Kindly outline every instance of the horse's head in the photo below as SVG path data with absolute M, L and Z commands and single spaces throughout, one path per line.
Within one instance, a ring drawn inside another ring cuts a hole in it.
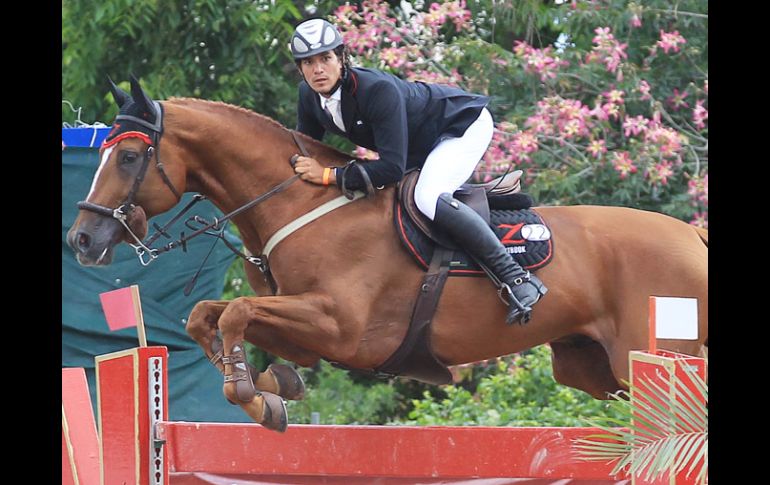
M 161 104 L 149 98 L 144 92 L 136 79 L 131 76 L 131 95 L 118 88 L 110 79 L 111 92 L 120 109 L 110 132 L 100 149 L 100 163 L 85 201 L 78 203 L 80 213 L 68 233 L 67 242 L 76 253 L 79 263 L 83 265 L 106 265 L 111 262 L 113 247 L 122 241 L 138 243 L 145 237 L 147 230 L 147 218 L 166 211 L 176 204 L 185 188 L 185 169 L 178 163 L 164 165 L 160 161 L 159 143 L 163 129 L 163 109 Z

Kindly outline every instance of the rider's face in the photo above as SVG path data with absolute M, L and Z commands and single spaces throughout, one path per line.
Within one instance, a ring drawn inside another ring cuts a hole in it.
M 300 65 L 302 73 L 307 83 L 315 92 L 322 93 L 327 93 L 337 82 L 341 76 L 342 72 L 342 61 L 337 56 L 334 51 L 327 51 L 301 60 Z

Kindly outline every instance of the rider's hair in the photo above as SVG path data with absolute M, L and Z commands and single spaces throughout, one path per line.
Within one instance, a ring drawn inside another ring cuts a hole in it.
M 342 44 L 332 49 L 338 58 L 342 59 L 343 69 L 343 78 L 347 71 L 351 68 L 350 56 L 350 52 L 347 46 Z M 295 64 L 301 75 L 302 75 L 301 63 L 302 59 L 295 59 Z

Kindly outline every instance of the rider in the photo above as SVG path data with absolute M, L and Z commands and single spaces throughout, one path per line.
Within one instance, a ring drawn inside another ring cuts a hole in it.
M 297 130 L 320 141 L 327 131 L 343 136 L 356 144 L 378 152 L 380 159 L 361 164 L 375 187 L 400 181 L 406 170 L 422 167 L 415 189 L 415 201 L 419 210 L 455 240 L 464 250 L 491 270 L 503 284 L 509 303 L 508 324 L 520 320 L 523 324 L 529 319 L 531 308 L 547 290 L 541 281 L 520 266 L 507 251 L 483 218 L 452 195 L 471 175 L 490 143 L 493 133 L 493 119 L 486 106 L 490 98 L 444 85 L 405 81 L 379 70 L 351 67 L 347 50 L 340 33 L 335 26 L 323 19 L 316 18 L 300 22 L 291 39 L 290 48 L 303 79 L 299 86 Z M 341 188 L 342 167 L 332 169 L 323 167 L 312 157 L 298 157 L 294 170 L 306 181 L 323 185 L 334 183 Z M 362 175 L 355 170 L 347 170 L 345 177 L 346 189 L 362 189 L 366 186 Z

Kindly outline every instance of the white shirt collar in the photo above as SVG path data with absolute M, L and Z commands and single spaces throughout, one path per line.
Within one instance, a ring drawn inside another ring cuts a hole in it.
M 338 106 L 340 106 L 341 100 L 341 87 L 338 87 L 336 91 L 329 97 L 331 98 L 327 98 L 319 94 L 319 96 L 321 104 L 321 108 L 325 110 L 329 99 L 334 99 L 338 102 Z

